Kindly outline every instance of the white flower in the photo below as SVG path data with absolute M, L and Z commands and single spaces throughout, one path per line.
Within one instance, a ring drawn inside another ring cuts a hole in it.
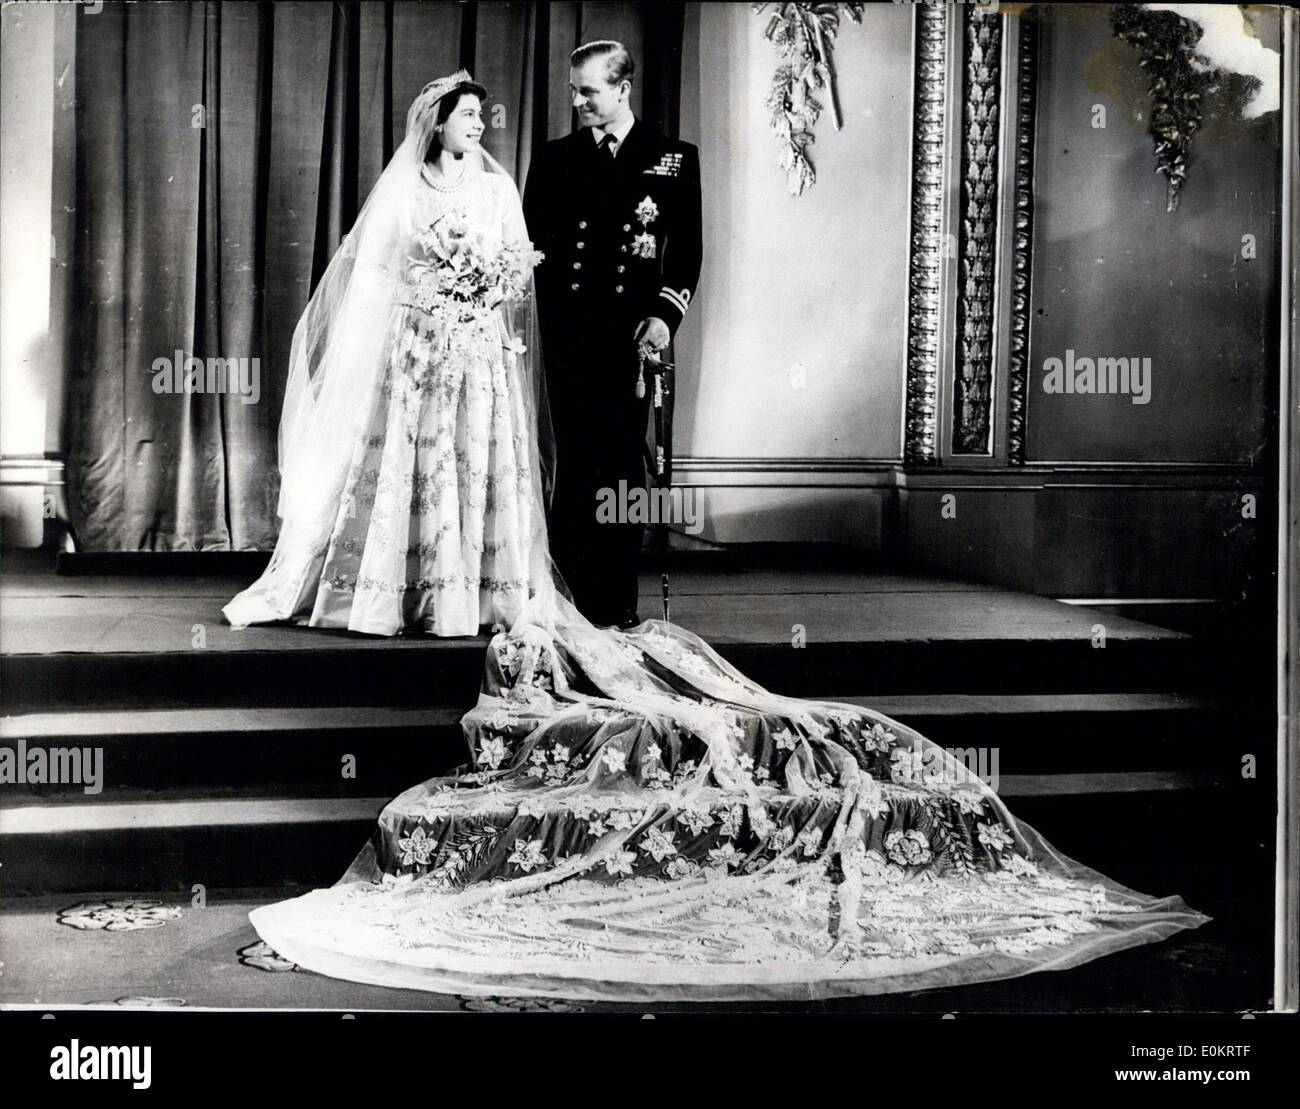
M 923 865 L 933 859 L 928 837 L 916 828 L 905 832 L 896 830 L 889 833 L 885 839 L 885 847 L 890 860 L 900 865 L 907 866 Z
M 601 760 L 610 772 L 616 774 L 626 771 L 626 751 L 610 746 L 606 746 L 602 751 Z
M 641 846 L 642 851 L 651 855 L 657 862 L 661 862 L 666 856 L 678 854 L 672 833 L 664 829 L 655 828 L 648 831 L 643 838 Z
M 722 846 L 708 851 L 713 866 L 729 868 L 739 865 L 743 858 L 732 843 L 728 842 Z
M 864 852 L 859 861 L 859 870 L 864 881 L 871 885 L 897 884 L 905 878 L 905 873 L 899 866 L 887 864 L 883 856 L 874 848 Z
M 954 789 L 950 794 L 962 813 L 972 815 L 980 815 L 984 812 L 985 800 L 981 792 L 973 789 Z
M 677 781 L 681 781 L 690 777 L 696 772 L 698 765 L 697 760 L 691 759 L 679 763 L 673 775 L 673 779 Z
M 1003 851 L 1010 847 L 1013 843 L 1013 839 L 1001 826 L 988 823 L 981 823 L 978 827 L 977 833 L 979 841 L 986 847 L 995 853 Z
M 823 834 L 821 829 L 816 827 L 807 827 L 797 838 L 796 843 L 804 856 L 814 856 L 820 851 Z
M 631 851 L 619 850 L 614 852 L 603 861 L 608 874 L 613 875 L 621 874 L 632 875 L 632 866 L 635 861 L 635 856 Z
M 778 749 L 792 751 L 794 750 L 798 742 L 798 738 L 789 728 L 784 728 L 772 734 Z
M 872 726 L 870 730 L 863 735 L 862 740 L 865 747 L 869 750 L 887 751 L 897 742 L 896 734 L 879 723 Z
M 664 869 L 665 875 L 669 878 L 675 880 L 696 875 L 701 869 L 699 864 L 680 855 L 677 855 L 671 859 Z
M 427 835 L 424 826 L 417 826 L 409 836 L 399 839 L 398 846 L 402 853 L 402 865 L 410 865 L 415 864 L 423 866 L 428 864 L 429 860 L 437 845 L 436 837 Z
M 606 818 L 613 829 L 619 831 L 626 831 L 634 827 L 639 823 L 641 818 L 640 814 L 630 810 L 619 810 L 609 814 Z
M 783 850 L 794 840 L 794 832 L 792 828 L 788 826 L 782 826 L 771 838 L 771 846 L 778 851 Z
M 1020 854 L 1012 853 L 1005 861 L 1006 868 L 1009 872 L 1018 876 L 1023 875 L 1036 875 L 1038 871 L 1038 866 Z
M 486 725 L 495 730 L 503 730 L 509 727 L 511 723 L 511 718 L 508 712 L 504 709 L 499 708 L 492 713 L 485 721 Z
M 501 738 L 493 737 L 482 742 L 480 749 L 480 762 L 492 769 L 497 769 L 506 758 L 508 753 L 505 743 Z
M 714 820 L 708 810 L 702 807 L 690 806 L 682 809 L 676 816 L 677 822 L 686 826 L 693 835 L 699 835 L 707 828 L 713 826 Z
M 761 806 L 749 805 L 748 811 L 751 828 L 755 835 L 761 840 L 766 840 L 773 830 L 773 824 L 765 809 Z
M 513 864 L 525 872 L 530 872 L 533 868 L 545 865 L 545 859 L 541 851 L 542 839 L 527 841 L 520 838 L 515 840 L 515 849 L 508 859 L 509 863 Z
M 879 819 L 890 811 L 890 806 L 873 780 L 872 785 L 876 787 L 863 792 L 860 803 L 861 810 L 873 819 Z

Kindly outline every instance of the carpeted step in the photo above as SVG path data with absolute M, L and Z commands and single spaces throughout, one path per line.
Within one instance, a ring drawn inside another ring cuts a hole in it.
M 9 654 L 0 659 L 5 712 L 117 708 L 303 706 L 467 707 L 473 703 L 482 679 L 485 639 L 409 640 L 379 644 L 352 637 L 322 636 L 315 646 L 300 649 L 190 650 L 93 653 Z M 778 693 L 811 697 L 930 693 L 1098 693 L 1212 689 L 1213 661 L 1204 645 L 1189 637 L 1172 634 L 1111 640 L 1103 650 L 1084 639 L 1008 640 L 999 638 L 934 641 L 812 643 L 794 649 L 788 641 L 760 643 L 713 642 L 718 652 L 754 680 Z
M 229 790 L 249 796 L 323 796 L 392 795 L 418 781 L 447 772 L 468 758 L 457 709 L 348 707 L 121 710 L 21 715 L 0 718 L 0 747 L 29 767 L 42 750 L 47 767 L 71 752 L 90 752 L 87 776 L 99 765 L 99 800 L 153 790 Z M 954 751 L 975 752 L 995 773 L 1018 775 L 1150 771 L 1160 770 L 1228 774 L 1239 767 L 1243 751 L 1262 755 L 1272 737 L 1266 720 L 1250 723 L 1210 698 L 1151 693 L 1135 694 L 841 696 L 837 700 L 885 712 Z M 0 795 L 0 809 L 39 800 L 84 799 L 88 782 L 77 776 L 58 782 L 11 783 Z M 1227 718 L 1237 742 L 1231 748 L 1222 743 Z
M 11 808 L 0 811 L 0 827 L 6 846 L 5 866 L 0 870 L 0 893 L 29 894 L 67 890 L 215 887 L 244 883 L 321 885 L 335 882 L 366 841 L 388 797 L 262 798 L 178 795 L 163 792 L 119 801 L 49 803 Z M 1162 771 L 1149 773 L 1002 777 L 999 792 L 1011 808 L 1054 842 L 1064 832 L 1072 848 L 1061 848 L 1109 874 L 1108 863 L 1131 875 L 1159 877 L 1170 860 L 1133 849 L 1131 819 L 1153 805 L 1160 809 L 1162 827 L 1192 835 L 1212 811 L 1217 824 L 1229 821 L 1249 799 L 1238 784 L 1216 781 L 1204 774 Z M 1064 801 L 1071 802 L 1069 822 L 1059 819 Z
M 460 725 L 462 710 L 429 708 L 340 707 L 119 710 L 23 715 L 0 718 L 0 746 L 31 762 L 37 749 L 46 751 L 46 765 L 54 766 L 56 750 L 87 752 L 102 765 L 102 801 L 126 792 L 189 789 L 198 793 L 227 790 L 252 796 L 324 796 L 393 795 L 413 783 L 446 772 L 467 761 L 469 754 Z M 13 784 L 0 794 L 0 810 L 39 799 L 86 798 L 84 781 Z

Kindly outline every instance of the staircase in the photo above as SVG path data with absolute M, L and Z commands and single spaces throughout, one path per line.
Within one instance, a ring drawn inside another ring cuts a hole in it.
M 465 761 L 459 716 L 475 701 L 486 640 L 375 640 L 288 629 L 256 629 L 201 650 L 16 651 L 4 644 L 0 746 L 15 754 L 85 747 L 102 753 L 102 792 L 42 783 L 0 785 L 0 893 L 150 891 L 330 884 L 345 870 L 385 803 L 404 788 Z M 725 590 L 680 597 L 673 618 L 701 630 L 734 665 L 775 691 L 870 706 L 953 748 L 997 748 L 998 789 L 1016 815 L 1041 830 L 1060 850 L 1148 893 L 1178 893 L 1210 913 L 1271 891 L 1272 725 L 1267 702 L 1248 713 L 1211 645 L 1185 635 L 1131 622 L 1101 650 L 1081 634 L 972 633 L 955 592 L 951 615 L 915 637 L 849 631 L 796 648 L 784 632 L 762 633 L 766 611 L 794 594 L 750 593 L 731 578 Z M 849 591 L 831 597 L 825 609 L 877 611 L 886 600 Z M 730 627 L 761 627 L 740 643 L 704 631 L 711 617 Z M 1003 593 L 984 591 L 978 611 L 995 612 Z M 658 583 L 647 578 L 642 615 L 652 612 Z M 799 612 L 816 612 L 826 593 L 795 602 Z M 1246 755 L 1257 757 L 1256 778 L 1241 777 Z M 772 629 L 788 627 L 779 611 L 768 620 Z

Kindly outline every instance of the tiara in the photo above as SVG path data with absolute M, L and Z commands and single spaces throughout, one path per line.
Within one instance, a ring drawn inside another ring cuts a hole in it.
M 430 108 L 459 85 L 474 80 L 468 70 L 462 68 L 455 73 L 438 79 L 426 85 L 421 91 L 416 100 L 414 107 L 418 106 L 422 109 Z

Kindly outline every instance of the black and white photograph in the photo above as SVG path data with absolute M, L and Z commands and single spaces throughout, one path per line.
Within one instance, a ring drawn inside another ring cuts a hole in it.
M 0 1021 L 35 1090 L 173 1089 L 193 1051 L 257 1089 L 271 1019 L 330 1031 L 308 1054 L 324 1063 L 345 1031 L 449 1058 L 502 1022 L 709 1038 L 739 1021 L 752 1048 L 775 1018 L 844 1046 L 908 1026 L 959 1065 L 1007 1047 L 1013 1017 L 1040 1064 L 1074 1020 L 1113 1040 L 1070 1049 L 1071 1079 L 1098 1088 L 1247 1084 L 1283 1061 L 1250 1038 L 1290 1024 L 1298 1006 L 1300 439 L 1296 291 L 1299 17 L 1284 6 L 1221 4 L 506 2 L 436 0 L 6 0 L 0 12 Z

